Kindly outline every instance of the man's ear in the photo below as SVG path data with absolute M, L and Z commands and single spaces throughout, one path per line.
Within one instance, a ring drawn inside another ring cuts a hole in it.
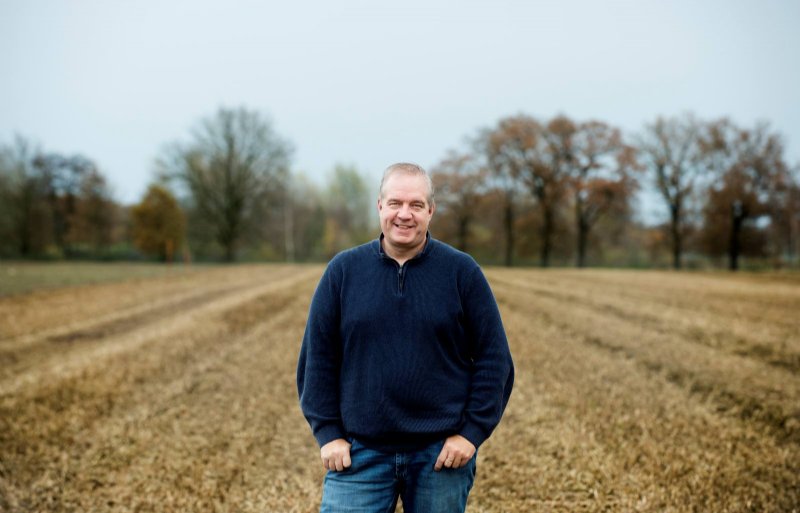
M 381 199 L 380 194 L 377 199 L 377 209 L 379 212 L 382 208 Z

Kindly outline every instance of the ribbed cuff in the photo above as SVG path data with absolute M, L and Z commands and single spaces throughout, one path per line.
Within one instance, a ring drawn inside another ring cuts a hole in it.
M 323 446 L 331 441 L 341 438 L 344 439 L 346 436 L 342 428 L 337 424 L 329 424 L 319 428 L 314 434 L 319 446 Z
M 467 422 L 458 434 L 464 437 L 472 443 L 477 449 L 488 437 L 481 428 L 477 425 Z

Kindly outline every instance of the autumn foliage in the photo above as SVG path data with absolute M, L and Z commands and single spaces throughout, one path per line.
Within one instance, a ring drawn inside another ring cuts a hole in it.
M 163 186 L 151 185 L 141 203 L 133 207 L 131 214 L 132 222 L 133 242 L 138 249 L 146 254 L 158 257 L 162 261 L 173 261 L 175 255 L 180 249 L 184 241 L 185 233 L 185 220 L 183 212 L 174 196 Z
M 561 113 L 547 120 L 520 112 L 473 131 L 462 145 L 450 149 L 430 169 L 436 192 L 437 212 L 431 224 L 432 234 L 488 264 L 553 266 L 704 267 L 796 267 L 800 261 L 800 165 L 787 162 L 784 139 L 765 122 L 743 127 L 727 118 L 704 120 L 691 114 L 657 117 L 632 134 L 598 119 L 574 119 Z M 109 184 L 95 162 L 83 156 L 45 152 L 22 138 L 0 149 L 0 256 L 15 258 L 139 258 L 142 254 L 170 261 L 178 250 L 201 260 L 323 261 L 346 248 L 378 235 L 373 196 L 380 170 L 333 163 L 326 178 L 319 185 L 292 167 L 293 144 L 276 133 L 269 118 L 252 110 L 222 108 L 197 124 L 188 139 L 165 146 L 154 164 L 158 177 L 181 201 L 167 197 L 167 190 L 150 190 L 132 210 L 114 201 Z

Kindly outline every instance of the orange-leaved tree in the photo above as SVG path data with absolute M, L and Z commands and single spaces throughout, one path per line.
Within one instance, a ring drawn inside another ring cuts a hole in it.
M 154 183 L 148 189 L 142 201 L 132 208 L 132 228 L 134 245 L 145 254 L 156 256 L 162 261 L 172 261 L 175 251 L 182 246 L 185 236 L 185 216 L 173 194 L 165 188 Z
M 790 180 L 789 169 L 783 157 L 783 145 L 779 134 L 770 131 L 768 125 L 761 123 L 750 129 L 740 128 L 726 118 L 705 125 L 699 137 L 700 148 L 706 165 L 715 173 L 716 181 L 709 189 L 705 213 L 706 246 L 710 252 L 719 254 L 723 248 L 727 249 L 730 270 L 738 270 L 740 254 L 761 255 L 765 253 L 766 234 L 755 225 L 761 219 L 768 219 L 772 223 L 779 220 L 782 204 L 781 191 Z

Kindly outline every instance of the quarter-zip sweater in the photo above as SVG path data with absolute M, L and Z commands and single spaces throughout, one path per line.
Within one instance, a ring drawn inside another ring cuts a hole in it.
M 470 256 L 428 236 L 424 250 L 401 266 L 382 251 L 381 238 L 338 254 L 329 263 L 314 293 L 299 358 L 297 380 L 301 408 L 320 447 L 337 438 L 355 438 L 374 449 L 394 451 L 415 449 L 454 434 L 461 434 L 477 447 L 488 438 L 502 416 L 513 386 L 514 368 L 496 301 L 479 266 Z

